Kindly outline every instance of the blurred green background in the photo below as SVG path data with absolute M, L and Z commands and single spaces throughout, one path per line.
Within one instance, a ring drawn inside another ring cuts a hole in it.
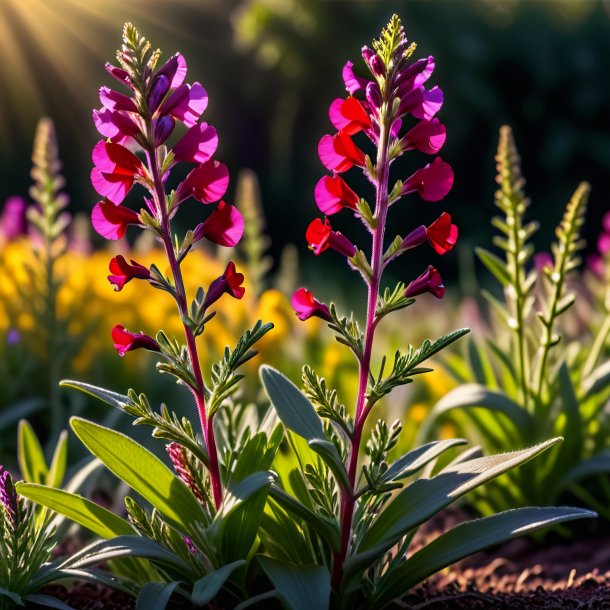
M 251 167 L 259 175 L 274 259 L 288 241 L 299 245 L 305 279 L 329 277 L 325 271 L 342 262 L 330 253 L 319 260 L 307 255 L 303 234 L 308 222 L 317 214 L 312 189 L 324 170 L 315 153 L 320 136 L 332 130 L 326 112 L 332 99 L 345 94 L 340 70 L 347 60 L 359 61 L 359 48 L 377 34 L 393 12 L 400 13 L 410 38 L 418 43 L 417 56 L 435 55 L 437 67 L 431 83 L 440 85 L 446 96 L 440 119 L 447 124 L 448 138 L 441 155 L 455 168 L 454 189 L 441 205 L 404 200 L 392 215 L 395 231 L 402 234 L 448 209 L 461 230 L 460 250 L 439 263 L 444 275 L 456 277 L 461 264 L 463 290 L 471 291 L 468 278 L 473 265 L 472 246 L 489 244 L 495 169 L 493 159 L 499 125 L 507 122 L 513 126 L 534 208 L 532 215 L 544 221 L 536 243 L 545 249 L 567 199 L 581 178 L 593 184 L 587 236 L 592 245 L 610 196 L 610 4 L 609 0 L 182 0 L 165 1 L 151 0 L 0 0 L 0 117 L 2 124 L 0 147 L 0 202 L 12 194 L 26 194 L 30 184 L 29 159 L 36 121 L 44 114 L 55 119 L 72 210 L 90 210 L 97 199 L 88 180 L 91 148 L 98 137 L 91 120 L 91 109 L 98 106 L 97 89 L 112 80 L 103 69 L 119 44 L 122 24 L 129 19 L 167 55 L 180 49 L 189 63 L 189 81 L 199 80 L 209 92 L 210 102 L 204 119 L 217 127 L 220 138 L 219 155 L 235 176 L 240 168 Z M 408 281 L 430 262 L 430 253 L 424 251 L 393 272 Z M 425 161 L 402 159 L 396 176 L 405 177 Z M 357 226 L 342 218 L 337 225 L 358 242 Z M 347 179 L 366 197 L 368 188 L 353 171 Z M 322 298 L 336 292 L 336 285 L 320 289 Z M 342 272 L 338 281 L 348 282 L 354 277 Z

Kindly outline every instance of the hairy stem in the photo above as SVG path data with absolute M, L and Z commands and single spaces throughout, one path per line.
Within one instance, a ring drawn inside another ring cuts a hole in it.
M 209 471 L 215 507 L 220 508 L 223 494 L 212 417 L 208 418 L 206 412 L 205 387 L 203 379 L 195 336 L 192 330 L 185 321 L 188 316 L 188 303 L 181 269 L 176 257 L 172 241 L 169 216 L 167 212 L 165 192 L 159 169 L 157 151 L 154 147 L 149 154 L 151 170 L 157 202 L 158 209 L 161 217 L 161 228 L 163 242 L 173 278 L 176 292 L 176 298 L 183 324 L 187 347 L 196 384 L 192 391 L 197 407 L 205 443 L 209 458 Z
M 365 406 L 376 323 L 376 310 L 383 267 L 383 252 L 385 228 L 388 206 L 388 192 L 389 170 L 388 154 L 389 132 L 389 121 L 382 119 L 381 124 L 377 158 L 377 184 L 375 218 L 375 227 L 373 232 L 371 264 L 372 274 L 371 279 L 367 282 L 368 288 L 367 308 L 364 349 L 362 357 L 359 362 L 359 381 L 353 434 L 348 468 L 349 488 L 342 490 L 341 505 L 341 545 L 340 554 L 335 554 L 333 569 L 333 586 L 338 587 L 342 578 L 343 566 L 348 553 L 355 505 L 355 488 L 359 451 L 364 427 L 369 411 Z

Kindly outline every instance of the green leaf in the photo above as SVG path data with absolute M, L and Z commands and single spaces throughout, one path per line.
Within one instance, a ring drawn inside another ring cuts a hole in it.
M 290 514 L 296 517 L 296 521 L 305 521 L 314 531 L 325 539 L 334 550 L 339 550 L 340 546 L 340 533 L 336 522 L 319 515 L 292 496 L 280 488 L 273 484 L 268 495 Z
M 564 490 L 568 488 L 573 484 L 583 479 L 600 474 L 606 474 L 610 473 L 610 451 L 605 451 L 578 463 L 574 466 L 566 471 L 564 475 L 558 483 L 559 490 Z
M 29 594 L 23 598 L 26 601 L 33 604 L 40 605 L 61 610 L 74 610 L 72 607 L 57 599 L 49 595 L 41 594 Z
M 175 589 L 180 583 L 176 581 L 168 583 L 150 582 L 145 584 L 140 590 L 136 601 L 135 610 L 165 610 L 170 599 Z
M 22 419 L 19 423 L 18 432 L 18 458 L 19 464 L 23 478 L 29 482 L 43 484 L 45 483 L 49 472 L 41 445 L 32 427 L 27 420 Z
M 585 401 L 610 387 L 610 360 L 609 360 L 596 368 L 582 383 L 582 388 Z
M 15 603 L 15 604 L 23 606 L 23 601 L 21 596 L 4 588 L 0 587 L 0 596 L 3 596 L 9 599 Z
M 488 251 L 482 248 L 475 248 L 475 252 L 481 261 L 485 266 L 500 283 L 504 287 L 510 286 L 511 278 L 506 266 L 505 262 L 495 255 Z
M 107 404 L 123 411 L 126 406 L 132 404 L 132 401 L 128 397 L 112 391 L 89 384 L 73 380 L 62 380 L 59 385 L 62 387 L 67 387 L 72 388 L 99 399 Z
M 110 511 L 79 495 L 66 492 L 62 490 L 31 483 L 17 483 L 16 488 L 19 494 L 35 502 L 67 517 L 101 537 L 106 539 L 122 535 L 134 535 L 134 530 L 128 522 Z
M 221 556 L 225 562 L 230 562 L 246 558 L 249 554 L 256 539 L 270 486 L 276 476 L 270 472 L 257 472 L 236 484 L 231 488 L 226 490 L 223 502 L 209 529 L 209 534 L 215 538 L 217 546 L 221 549 Z
M 502 392 L 490 390 L 484 386 L 477 384 L 465 384 L 449 392 L 435 405 L 426 421 L 422 426 L 421 431 L 422 438 L 429 436 L 432 428 L 438 418 L 442 415 L 454 409 L 479 408 L 491 411 L 493 415 L 500 413 L 506 417 L 511 423 L 513 428 L 512 433 L 516 439 L 528 439 L 535 428 L 535 423 L 529 412 Z
M 382 578 L 373 596 L 371 605 L 380 609 L 394 599 L 401 596 L 411 588 L 431 575 L 461 559 L 494 545 L 568 520 L 595 517 L 595 513 L 578 508 L 560 507 L 558 508 L 524 508 L 507 511 L 499 514 L 461 524 L 444 533 L 400 564 L 386 576 Z
M 61 487 L 66 472 L 67 462 L 67 446 L 68 436 L 67 431 L 63 430 L 60 434 L 53 456 L 47 477 L 46 484 L 51 487 Z
M 206 517 L 199 502 L 185 484 L 175 475 L 152 453 L 130 438 L 123 434 L 74 416 L 70 421 L 74 432 L 87 448 L 106 465 L 106 467 L 154 506 L 166 519 L 183 533 L 197 539 L 198 524 L 205 523 Z
M 448 440 L 435 441 L 428 443 L 410 451 L 405 454 L 392 463 L 380 479 L 381 483 L 385 483 L 402 479 L 412 475 L 433 460 L 449 449 L 456 446 L 468 443 L 463 439 L 446 439 Z
M 246 560 L 238 560 L 222 567 L 208 574 L 196 582 L 193 587 L 192 596 L 192 603 L 197 606 L 203 606 L 213 600 L 235 569 L 246 565 Z
M 331 590 L 330 579 L 330 574 L 326 568 L 314 565 L 294 565 L 277 561 L 268 557 L 259 557 L 259 562 L 274 586 L 278 597 L 287 610 L 325 610 L 329 608 Z
M 355 576 L 393 546 L 402 536 L 465 494 L 486 482 L 521 464 L 561 441 L 561 438 L 556 438 L 523 450 L 472 459 L 448 466 L 432 478 L 416 480 L 398 494 L 375 519 L 364 535 L 358 550 L 358 554 L 347 560 L 345 567 L 345 572 L 348 579 Z
M 348 482 L 347 472 L 335 446 L 328 441 L 324 432 L 322 422 L 313 405 L 301 391 L 286 376 L 266 364 L 260 368 L 261 379 L 266 392 L 281 421 L 287 428 L 307 441 L 312 450 L 319 454 L 343 486 Z
M 311 403 L 303 393 L 286 377 L 282 373 L 267 365 L 263 365 L 260 369 L 260 375 L 264 388 L 280 419 L 287 428 L 308 441 L 321 439 L 327 440 L 324 434 L 322 422 Z

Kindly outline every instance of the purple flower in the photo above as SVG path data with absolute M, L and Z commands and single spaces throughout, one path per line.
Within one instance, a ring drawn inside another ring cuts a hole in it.
M 23 198 L 16 196 L 6 199 L 0 218 L 0 236 L 6 240 L 11 241 L 27 234 L 27 221 L 26 216 L 27 202 Z
M 7 470 L 0 466 L 0 503 L 4 507 L 4 511 L 7 519 L 13 528 L 16 522 L 18 507 L 18 498 L 12 478 Z

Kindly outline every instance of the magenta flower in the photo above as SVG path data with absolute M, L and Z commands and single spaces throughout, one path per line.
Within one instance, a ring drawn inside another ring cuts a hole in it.
M 332 323 L 332 318 L 328 306 L 314 298 L 312 293 L 308 290 L 304 288 L 299 288 L 293 295 L 291 301 L 292 306 L 297 316 L 300 320 L 304 321 L 312 317 L 318 317 Z
M 204 123 L 199 123 L 190 128 L 172 150 L 174 154 L 176 161 L 181 161 L 201 163 L 209 160 L 217 149 L 218 143 L 218 138 L 216 129 Z
M 91 173 L 91 181 L 96 191 L 114 204 L 120 204 L 126 196 L 136 179 L 145 175 L 146 171 L 140 160 L 125 147 L 115 143 L 100 141 L 94 148 L 92 156 L 95 166 Z
M 349 136 L 344 131 L 340 131 L 333 136 L 326 134 L 320 141 L 318 147 L 318 154 L 321 161 L 328 170 L 340 173 L 345 172 L 355 165 L 358 166 L 364 166 L 365 158 L 364 154 L 353 142 Z
M 5 201 L 0 218 L 0 236 L 7 241 L 11 241 L 27 234 L 27 223 L 26 212 L 28 204 L 25 199 L 17 196 L 12 196 Z
M 325 176 L 320 179 L 315 187 L 314 196 L 317 204 L 320 211 L 326 215 L 331 215 L 336 213 L 347 207 L 356 211 L 359 199 L 357 194 L 351 189 L 339 175 L 333 176 Z
M 145 267 L 132 260 L 130 265 L 121 254 L 112 258 L 109 264 L 109 270 L 111 274 L 108 277 L 109 282 L 114 286 L 115 291 L 119 291 L 129 282 L 133 279 L 150 279 L 150 271 Z
M 127 330 L 122 324 L 117 324 L 112 330 L 112 338 L 114 343 L 114 347 L 122 358 L 126 352 L 142 348 L 152 351 L 157 352 L 161 351 L 159 344 L 152 338 L 142 333 L 134 333 Z
M 422 86 L 413 90 L 400 100 L 398 111 L 399 117 L 409 113 L 416 118 L 428 120 L 432 119 L 438 112 L 441 108 L 443 103 L 443 93 L 441 89 L 436 86 L 429 90 Z
M 349 61 L 344 66 L 342 74 L 346 89 L 351 95 L 357 91 L 366 88 L 367 84 L 369 81 L 365 78 L 360 77 L 356 76 L 353 70 L 353 62 Z
M 208 98 L 206 90 L 196 81 L 193 85 L 183 84 L 170 94 L 160 107 L 158 111 L 160 115 L 171 115 L 176 119 L 181 121 L 188 127 L 193 127 L 208 105 Z
M 206 220 L 195 228 L 193 241 L 196 242 L 204 238 L 209 240 L 222 246 L 233 247 L 240 241 L 243 235 L 244 227 L 244 220 L 242 215 L 236 207 L 227 204 L 221 200 L 216 209 Z
M 416 192 L 426 201 L 438 201 L 445 197 L 451 188 L 453 183 L 453 171 L 450 165 L 442 161 L 441 157 L 436 157 L 433 162 L 414 172 L 403 184 L 401 194 L 404 195 Z
M 319 218 L 315 218 L 309 225 L 306 232 L 306 238 L 310 248 L 317 256 L 329 248 L 331 248 L 349 258 L 353 257 L 356 253 L 356 247 L 343 235 L 339 232 L 333 231 L 329 221 L 326 217 L 323 223 Z
M 115 112 L 102 107 L 102 109 L 93 111 L 93 121 L 99 133 L 107 138 L 114 143 L 124 145 L 133 141 L 139 135 L 139 127 L 125 112 Z
M 135 102 L 128 96 L 115 91 L 107 87 L 104 86 L 100 88 L 99 93 L 100 101 L 105 108 L 111 111 L 124 111 L 136 113 L 138 111 Z
M 176 193 L 176 199 L 180 202 L 192 196 L 206 205 L 220 200 L 226 192 L 229 181 L 229 174 L 226 165 L 217 161 L 210 160 L 201 164 L 190 172 L 185 179 L 178 187 Z
M 245 293 L 245 289 L 242 285 L 244 280 L 244 275 L 236 272 L 234 261 L 230 261 L 227 266 L 223 274 L 212 282 L 205 297 L 204 305 L 204 309 L 206 309 L 219 299 L 225 293 L 230 295 L 237 299 L 241 299 Z
M 117 240 L 123 237 L 128 225 L 140 224 L 140 219 L 138 214 L 132 210 L 119 205 L 118 206 L 108 201 L 101 201 L 94 206 L 91 217 L 93 226 L 97 233 L 109 240 Z
M 445 142 L 446 138 L 446 128 L 436 117 L 428 121 L 423 120 L 416 124 L 400 141 L 401 151 L 416 150 L 429 154 L 435 154 L 441 149 Z
M 351 96 L 344 100 L 340 98 L 334 100 L 329 109 L 329 117 L 334 127 L 338 130 L 350 136 L 364 130 L 365 131 L 371 128 L 371 120 L 360 102 L 355 97 Z
M 9 472 L 0 465 L 0 502 L 4 508 L 5 514 L 13 529 L 16 525 L 19 499 L 14 486 L 13 480 Z
M 428 292 L 441 299 L 444 295 L 445 287 L 439 272 L 431 264 L 426 271 L 408 285 L 405 290 L 405 296 L 411 298 L 422 294 Z
M 187 66 L 186 61 L 182 54 L 177 53 L 170 57 L 167 61 L 157 72 L 157 77 L 162 76 L 166 78 L 168 82 L 168 90 L 173 90 L 182 85 L 186 77 L 187 71 Z

